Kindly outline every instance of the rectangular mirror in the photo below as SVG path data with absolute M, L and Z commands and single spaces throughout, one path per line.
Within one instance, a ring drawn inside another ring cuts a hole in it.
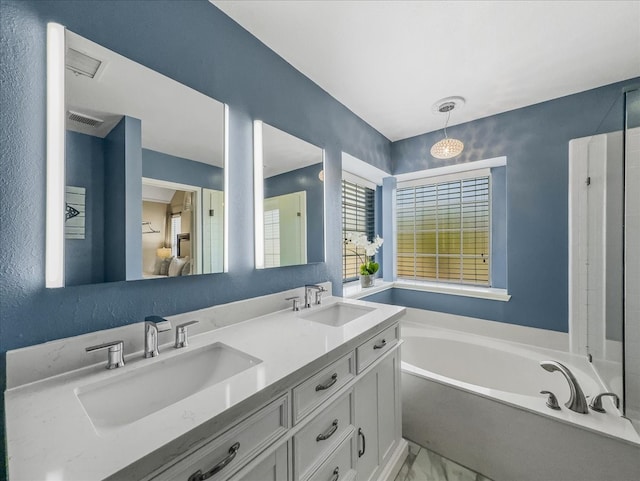
M 320 148 L 260 121 L 254 121 L 254 160 L 256 247 L 256 268 L 267 268 L 323 262 L 325 258 L 324 233 L 324 151 Z
M 65 148 L 65 168 L 64 286 L 221 272 L 225 271 L 225 146 L 226 108 L 224 104 L 69 31 L 66 31 L 64 96 Z

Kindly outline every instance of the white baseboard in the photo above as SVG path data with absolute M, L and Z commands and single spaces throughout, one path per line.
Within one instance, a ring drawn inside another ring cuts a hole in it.
M 389 461 L 381 472 L 378 481 L 394 481 L 396 477 L 403 465 L 408 455 L 408 442 L 402 437 Z

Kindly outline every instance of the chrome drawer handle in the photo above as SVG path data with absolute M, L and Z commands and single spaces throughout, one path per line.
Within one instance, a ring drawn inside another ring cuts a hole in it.
M 329 439 L 336 431 L 338 427 L 338 419 L 335 419 L 329 429 L 323 433 L 319 434 L 316 438 L 317 442 Z
M 385 347 L 386 345 L 386 341 L 387 340 L 383 339 L 379 342 L 381 343 L 376 343 L 373 347 L 374 351 L 376 349 L 381 349 Z
M 339 477 L 339 467 L 336 467 L 333 472 L 333 475 L 330 481 L 338 481 Z
M 221 461 L 210 469 L 208 472 L 204 473 L 200 470 L 192 474 L 188 479 L 188 481 L 202 481 L 210 478 L 219 472 L 227 466 L 235 457 L 240 447 L 240 443 L 236 442 L 230 448 L 228 452 L 229 454 Z
M 334 373 L 328 381 L 323 384 L 320 384 L 316 386 L 315 391 L 320 391 L 325 390 L 332 386 L 336 383 L 338 377 L 338 373 Z

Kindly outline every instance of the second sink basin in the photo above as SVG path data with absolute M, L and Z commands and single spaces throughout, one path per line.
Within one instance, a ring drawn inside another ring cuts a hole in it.
M 98 432 L 129 424 L 175 403 L 187 397 L 258 364 L 261 360 L 221 343 L 216 343 L 199 348 L 157 361 L 106 380 L 76 389 L 76 394 L 93 424 Z
M 374 310 L 373 308 L 361 306 L 356 306 L 340 302 L 338 302 L 328 307 L 302 314 L 299 316 L 304 319 L 325 324 L 330 326 L 337 327 L 341 326 L 366 314 Z

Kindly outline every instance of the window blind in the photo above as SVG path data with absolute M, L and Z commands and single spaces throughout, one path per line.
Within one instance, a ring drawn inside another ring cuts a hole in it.
M 375 226 L 374 207 L 375 191 L 367 187 L 361 186 L 346 180 L 342 180 L 342 206 L 343 240 L 348 232 L 357 233 L 365 233 L 368 239 L 371 240 L 375 237 Z M 346 246 L 343 241 L 343 282 L 354 280 L 358 278 L 360 262 L 358 255 L 364 260 L 364 250 L 360 250 L 356 253 Z
M 397 216 L 397 264 L 398 278 L 437 281 L 488 286 L 490 281 L 490 176 L 483 176 L 407 187 L 398 189 L 396 198 Z

